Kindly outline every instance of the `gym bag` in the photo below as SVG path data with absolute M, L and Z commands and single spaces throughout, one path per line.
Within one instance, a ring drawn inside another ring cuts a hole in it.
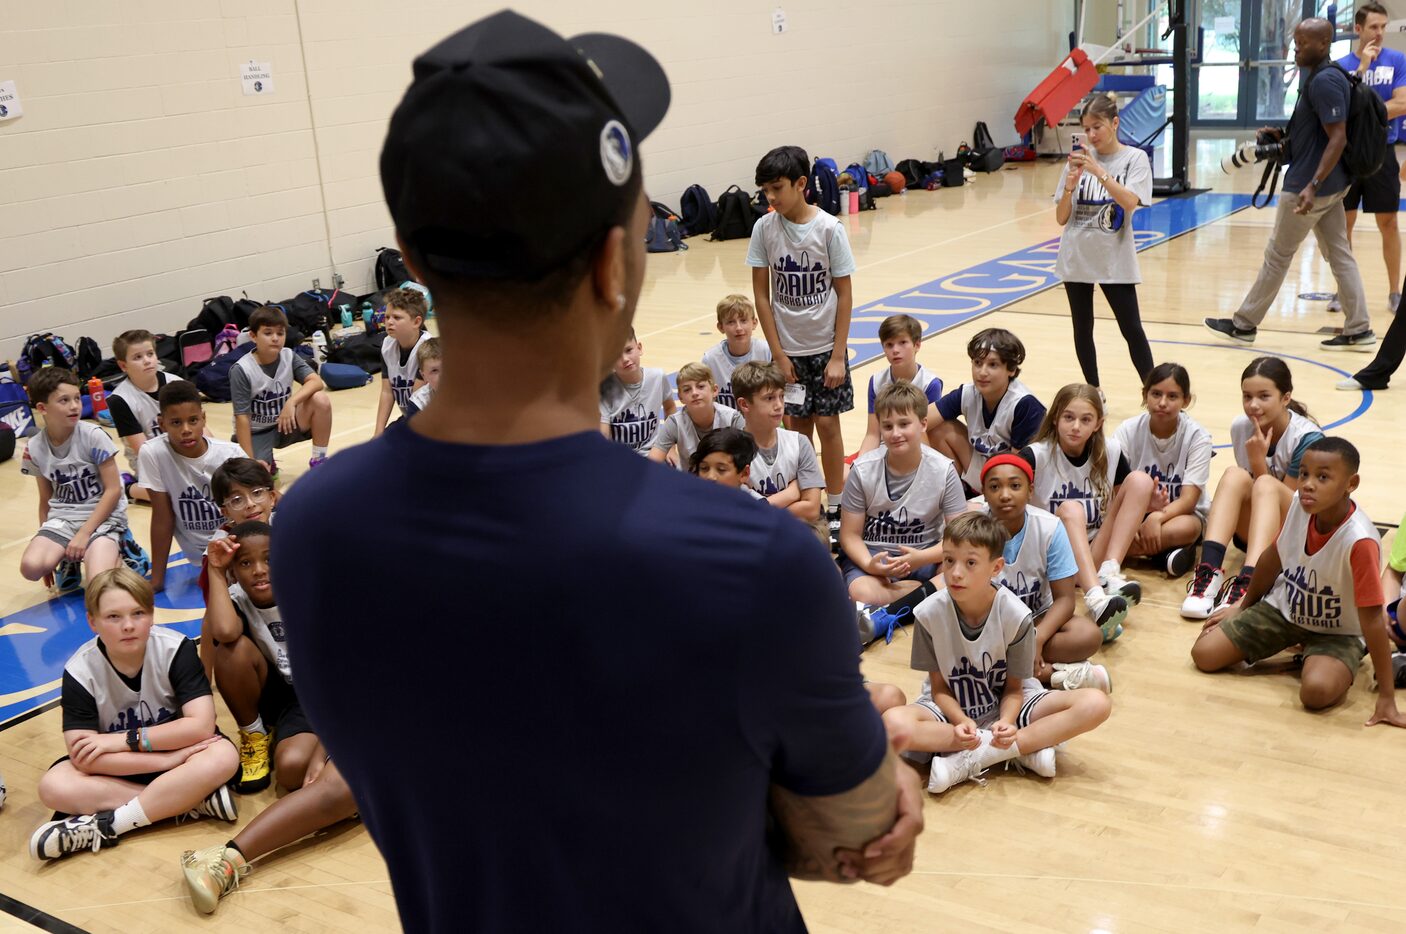
M 713 232 L 709 239 L 716 241 L 749 238 L 757 218 L 752 205 L 750 196 L 738 186 L 732 185 L 719 198 L 717 204 L 717 223 Z
M 1385 105 L 1379 96 L 1354 73 L 1348 71 L 1336 62 L 1332 64 L 1348 78 L 1350 89 L 1350 99 L 1346 130 L 1347 141 L 1341 161 L 1348 174 L 1356 179 L 1365 179 L 1375 174 L 1384 162 L 1388 147 L 1386 140 L 1389 125 Z
M 374 266 L 374 277 L 377 290 L 399 287 L 402 283 L 412 278 L 399 250 L 381 246 L 377 251 Z
M 985 122 L 979 121 L 975 125 L 973 135 L 973 148 L 979 151 L 996 148 L 994 141 Z
M 102 352 L 95 340 L 90 337 L 80 337 L 76 354 L 75 366 L 78 376 L 85 381 L 95 375 L 98 368 L 103 362 Z
M 718 217 L 717 209 L 706 190 L 699 183 L 687 187 L 681 198 L 681 232 L 684 237 L 688 237 L 712 232 L 717 223 Z
M 857 163 L 849 165 L 842 174 L 848 175 L 852 181 L 853 188 L 858 189 L 867 187 L 869 183 L 868 174 L 864 167 Z
M 254 350 L 255 346 L 254 342 L 249 342 L 228 353 L 216 357 L 194 374 L 194 382 L 198 390 L 210 400 L 216 402 L 229 402 L 232 398 L 230 388 L 230 369 L 238 360 Z
M 813 165 L 807 188 L 808 201 L 831 215 L 838 215 L 840 211 L 840 193 L 837 174 L 834 161 L 830 159 L 816 159 Z
M 38 428 L 33 416 L 28 395 L 22 385 L 8 378 L 0 378 L 0 422 L 17 437 L 27 437 L 37 432 Z
M 72 348 L 60 337 L 48 332 L 30 336 L 24 345 L 17 365 L 26 364 L 31 373 L 47 366 L 58 366 L 73 370 L 76 364 L 76 356 Z M 21 375 L 27 383 L 27 376 L 21 367 Z
M 374 376 L 383 372 L 384 364 L 381 354 L 381 347 L 384 337 L 373 334 L 357 333 L 339 341 L 329 350 L 325 365 L 338 364 L 351 364 Z
M 329 390 L 338 390 L 361 387 L 370 382 L 373 378 L 371 374 L 356 364 L 327 362 L 322 365 L 319 375 Z
M 689 248 L 682 242 L 683 236 L 678 221 L 678 217 L 668 206 L 658 202 L 651 202 L 652 213 L 646 233 L 646 250 L 651 253 L 677 252 Z
M 868 174 L 880 179 L 889 172 L 894 170 L 894 166 L 888 155 L 883 151 L 875 149 L 870 151 L 863 160 L 863 166 Z

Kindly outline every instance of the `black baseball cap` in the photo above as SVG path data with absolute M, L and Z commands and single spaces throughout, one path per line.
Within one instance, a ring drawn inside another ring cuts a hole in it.
M 644 48 L 616 35 L 586 34 L 567 39 L 534 21 L 507 9 L 469 25 L 419 56 L 413 64 L 413 80 L 393 115 L 379 162 L 384 192 L 396 229 L 418 263 L 446 277 L 536 280 L 589 247 L 628 211 L 624 202 L 635 197 L 639 142 L 658 126 L 668 108 L 671 93 L 663 68 Z

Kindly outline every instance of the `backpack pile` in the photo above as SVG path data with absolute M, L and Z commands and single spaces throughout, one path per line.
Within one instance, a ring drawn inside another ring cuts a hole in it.
M 658 202 L 651 202 L 652 212 L 646 234 L 646 251 L 652 253 L 676 252 L 689 249 L 683 242 L 683 235 L 679 222 L 679 217 L 668 206 Z

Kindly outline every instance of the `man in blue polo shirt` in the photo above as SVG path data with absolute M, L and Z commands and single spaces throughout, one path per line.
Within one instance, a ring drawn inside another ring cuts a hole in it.
M 1348 235 L 1350 241 L 1359 208 L 1374 216 L 1381 235 L 1388 282 L 1388 311 L 1395 313 L 1400 302 L 1402 285 L 1401 260 L 1401 242 L 1398 224 L 1398 213 L 1401 190 L 1400 169 L 1395 149 L 1401 130 L 1402 118 L 1406 113 L 1406 54 L 1382 45 L 1389 16 L 1384 6 L 1376 2 L 1367 2 L 1358 6 L 1355 12 L 1354 29 L 1359 38 L 1357 49 L 1336 62 L 1345 69 L 1356 74 L 1379 95 L 1386 105 L 1389 124 L 1387 155 L 1378 172 L 1368 178 L 1353 181 L 1344 202 Z M 1336 295 L 1329 305 L 1329 311 L 1341 311 Z
M 662 68 L 645 50 L 619 37 L 595 34 L 566 39 L 508 10 L 475 23 L 421 55 L 391 121 L 379 169 L 405 262 L 435 295 L 444 368 L 434 404 L 367 443 L 338 454 L 282 500 L 272 559 L 305 709 L 354 793 L 365 824 L 385 858 L 406 931 L 804 931 L 786 876 L 891 883 L 910 870 L 923 807 L 915 772 L 899 763 L 859 676 L 854 614 L 827 550 L 791 515 L 639 457 L 599 434 L 599 386 L 624 347 L 643 283 L 648 206 L 637 145 L 663 119 L 671 94 Z M 347 569 L 363 564 L 392 570 L 369 580 Z

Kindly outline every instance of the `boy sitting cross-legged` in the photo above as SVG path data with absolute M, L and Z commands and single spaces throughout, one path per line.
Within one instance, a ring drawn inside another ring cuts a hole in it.
M 1031 611 L 1020 598 L 994 580 L 1004 565 L 1002 554 L 1009 535 L 1004 526 L 994 517 L 971 511 L 947 523 L 942 558 L 946 587 L 917 606 L 911 666 L 928 674 L 917 702 L 883 713 L 890 735 L 907 736 L 908 753 L 932 753 L 929 792 L 938 793 L 976 776 L 993 765 L 1012 759 L 1044 777 L 1055 776 L 1055 746 L 1104 722 L 1112 709 L 1108 695 L 1092 687 L 1069 691 L 1047 691 L 1032 677 L 1036 638 Z
M 123 559 L 122 542 L 127 536 L 126 502 L 115 457 L 117 446 L 101 427 L 81 421 L 81 396 L 78 376 L 66 369 L 48 366 L 31 376 L 27 386 L 36 411 L 43 420 L 43 431 L 30 438 L 21 461 L 21 473 L 35 478 L 39 494 L 39 528 L 21 556 L 20 571 L 28 581 L 52 580 L 59 593 L 75 590 L 80 585 L 83 565 L 90 579 L 98 573 L 118 565 Z
M 217 647 L 215 667 L 220 692 L 240 726 L 241 792 L 258 791 L 269 784 L 269 754 L 271 750 L 279 786 L 286 794 L 265 810 L 229 842 L 182 855 L 182 867 L 196 909 L 209 914 L 249 870 L 249 862 L 356 813 L 356 805 L 349 789 L 302 712 L 295 695 L 284 630 L 269 570 L 270 525 L 250 520 L 232 527 L 229 537 L 211 542 L 209 560 L 211 590 L 206 622 Z
M 752 361 L 739 366 L 731 373 L 731 383 L 746 429 L 756 443 L 757 455 L 752 464 L 748 483 L 773 505 L 785 509 L 807 523 L 816 524 L 820 521 L 825 480 L 810 440 L 800 433 L 783 428 L 785 379 L 778 367 L 770 362 Z M 828 543 L 828 529 L 817 526 L 823 540 Z
M 106 570 L 88 582 L 85 598 L 89 626 L 96 633 L 65 664 L 61 699 L 64 740 L 69 754 L 53 764 L 40 780 L 38 794 L 44 806 L 71 816 L 46 822 L 30 837 L 30 853 L 35 859 L 48 860 L 117 845 L 121 834 L 174 816 L 210 816 L 234 822 L 238 811 L 226 785 L 238 768 L 238 752 L 215 728 L 214 699 L 191 640 L 170 628 L 154 626 L 153 592 L 148 582 L 126 567 Z

